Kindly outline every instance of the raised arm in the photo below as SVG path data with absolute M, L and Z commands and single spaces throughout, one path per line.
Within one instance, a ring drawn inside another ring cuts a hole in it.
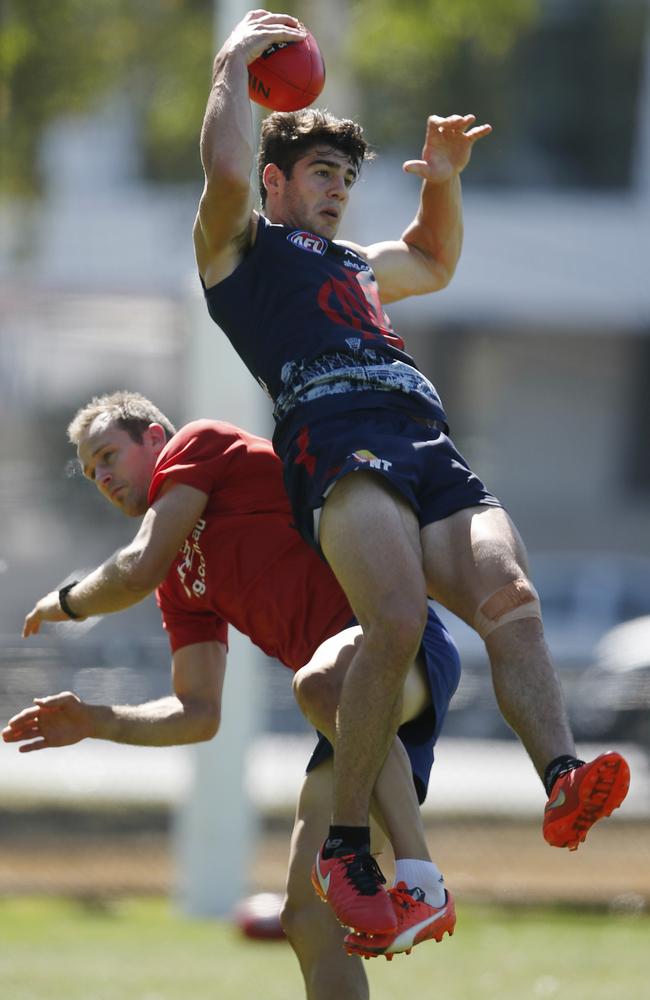
M 205 182 L 194 227 L 194 242 L 198 268 L 207 288 L 226 278 L 237 265 L 252 237 L 253 205 L 250 187 L 250 176 L 254 160 L 254 146 L 251 110 L 248 94 L 248 65 L 274 43 L 300 40 L 306 34 L 299 21 L 290 15 L 275 14 L 262 10 L 254 10 L 249 12 L 235 28 L 214 60 L 212 83 L 201 132 L 200 149 L 205 178 Z
M 113 554 L 109 559 L 72 588 L 65 597 L 68 607 L 78 619 L 120 611 L 141 601 L 161 583 L 178 551 L 202 514 L 207 500 L 207 494 L 188 485 L 170 482 L 145 514 L 140 529 L 131 543 Z M 38 633 L 42 621 L 62 621 L 70 619 L 61 607 L 58 589 L 43 597 L 26 617 L 23 630 L 23 638 Z
M 2 733 L 3 741 L 18 744 L 21 753 L 75 744 L 86 738 L 102 739 L 120 743 L 147 746 L 164 746 L 185 744 L 207 740 L 215 735 L 220 724 L 221 701 L 226 662 L 226 649 L 219 641 L 197 643 L 181 648 L 174 653 L 172 664 L 173 695 L 138 705 L 107 706 L 87 704 L 71 691 L 36 699 L 33 704 L 10 719 Z
M 358 248 L 371 264 L 376 276 L 382 301 L 386 303 L 414 295 L 429 293 L 445 287 L 453 276 L 462 246 L 463 228 L 460 174 L 469 161 L 473 144 L 492 131 L 490 124 L 474 127 L 474 115 L 443 117 L 432 116 L 428 119 L 422 159 L 404 162 L 403 170 L 418 175 L 423 179 L 418 212 L 399 240 L 377 243 L 365 248 Z

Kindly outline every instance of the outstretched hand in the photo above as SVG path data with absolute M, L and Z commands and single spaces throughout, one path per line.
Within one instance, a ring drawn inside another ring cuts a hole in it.
M 23 710 L 11 718 L 2 732 L 2 739 L 8 743 L 20 743 L 19 752 L 23 753 L 48 748 L 73 745 L 92 735 L 91 717 L 88 706 L 76 695 L 71 692 L 64 692 L 56 695 L 34 699 L 34 705 Z
M 70 619 L 61 608 L 59 600 L 59 595 L 58 590 L 54 590 L 40 599 L 26 617 L 24 622 L 22 635 L 24 639 L 39 632 L 41 624 L 46 621 L 55 622 L 70 621 Z
M 478 140 L 491 133 L 492 127 L 488 124 L 472 127 L 477 119 L 473 115 L 442 117 L 433 115 L 428 118 L 425 141 L 421 159 L 406 161 L 403 165 L 404 171 L 418 175 L 425 180 L 435 184 L 444 183 L 462 171 L 469 161 L 473 144 Z

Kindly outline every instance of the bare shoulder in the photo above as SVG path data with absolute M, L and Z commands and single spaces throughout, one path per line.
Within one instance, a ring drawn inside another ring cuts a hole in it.
M 373 243 L 368 245 L 363 245 L 347 240 L 336 240 L 337 244 L 350 250 L 360 256 L 370 264 L 376 272 L 380 270 L 388 273 L 392 267 L 399 267 L 404 261 L 405 257 L 409 252 L 409 247 L 401 240 L 391 240 Z
M 335 240 L 336 245 L 352 251 L 365 260 L 368 260 L 368 252 L 369 248 L 348 240 Z
M 230 240 L 216 246 L 207 239 L 201 224 L 201 212 L 197 213 L 194 228 L 194 243 L 197 266 L 206 289 L 215 286 L 228 277 L 235 271 L 256 239 L 259 220 L 259 212 L 253 210 L 238 232 L 234 232 Z
M 382 300 L 385 304 L 412 295 L 432 290 L 428 281 L 425 285 L 421 259 L 402 239 L 378 242 L 365 246 L 348 241 L 337 241 L 338 245 L 344 246 L 357 254 L 368 263 L 374 273 Z

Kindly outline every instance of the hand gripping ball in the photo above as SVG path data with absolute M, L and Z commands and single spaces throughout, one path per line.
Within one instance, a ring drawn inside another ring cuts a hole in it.
M 273 44 L 248 66 L 249 95 L 252 101 L 276 111 L 294 111 L 311 105 L 321 93 L 325 82 L 325 67 L 321 53 L 313 35 L 309 31 L 302 41 Z

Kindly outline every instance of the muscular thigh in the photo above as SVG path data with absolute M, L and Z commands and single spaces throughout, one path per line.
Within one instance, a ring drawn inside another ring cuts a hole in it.
M 476 506 L 462 510 L 444 519 L 427 525 L 421 532 L 426 577 L 429 595 L 471 625 L 478 607 L 491 595 L 513 581 L 528 577 L 527 555 L 519 533 L 505 510 L 501 508 Z
M 319 538 L 323 553 L 346 593 L 356 616 L 362 626 L 396 608 L 416 608 L 424 605 L 426 596 L 420 535 L 417 519 L 410 505 L 377 473 L 361 471 L 349 474 L 336 482 L 324 505 L 320 519 Z

